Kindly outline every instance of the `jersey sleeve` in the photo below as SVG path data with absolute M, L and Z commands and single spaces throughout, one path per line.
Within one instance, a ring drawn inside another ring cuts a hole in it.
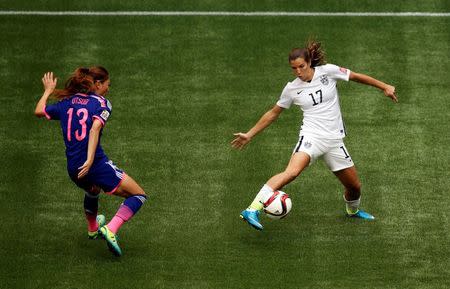
M 324 67 L 328 76 L 333 79 L 340 80 L 349 81 L 350 72 L 352 72 L 349 69 L 337 66 L 333 64 L 326 64 Z
M 293 101 L 293 99 L 289 93 L 289 91 L 288 87 L 289 83 L 288 83 L 283 90 L 279 99 L 276 104 L 277 105 L 280 107 L 287 109 L 292 105 Z
M 104 126 L 111 115 L 112 109 L 110 102 L 108 100 L 104 99 L 104 102 L 100 102 L 98 106 L 96 108 L 92 117 L 94 119 L 98 119 L 102 124 L 102 126 Z
M 59 120 L 60 118 L 60 108 L 59 103 L 55 103 L 55 104 L 46 105 L 44 108 L 44 112 L 47 119 L 50 120 Z

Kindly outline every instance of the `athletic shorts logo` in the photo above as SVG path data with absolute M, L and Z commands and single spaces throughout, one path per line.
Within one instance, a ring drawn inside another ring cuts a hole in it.
M 321 75 L 320 78 L 320 80 L 323 85 L 327 85 L 329 84 L 328 77 L 325 75 Z
M 110 115 L 110 114 L 107 110 L 103 110 L 100 116 L 103 120 L 107 121 L 107 120 Z

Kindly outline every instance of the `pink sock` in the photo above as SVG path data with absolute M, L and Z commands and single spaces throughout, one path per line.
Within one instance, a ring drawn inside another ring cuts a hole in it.
M 88 223 L 88 230 L 89 232 L 93 232 L 98 230 L 98 224 L 96 220 L 96 215 L 90 214 L 86 214 L 86 218 Z
M 132 210 L 128 207 L 124 205 L 121 205 L 115 216 L 112 219 L 107 225 L 108 228 L 115 234 L 116 234 L 120 227 L 134 215 Z

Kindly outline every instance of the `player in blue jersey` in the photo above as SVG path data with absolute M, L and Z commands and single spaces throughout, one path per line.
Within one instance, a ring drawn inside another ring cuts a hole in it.
M 67 166 L 68 174 L 74 183 L 85 191 L 84 208 L 88 226 L 88 238 L 95 239 L 100 236 L 106 240 L 109 248 L 117 257 L 122 254 L 116 235 L 120 227 L 134 216 L 147 199 L 145 192 L 133 179 L 118 168 L 108 158 L 101 147 L 100 142 L 102 131 L 111 114 L 112 105 L 104 96 L 108 93 L 110 84 L 109 73 L 105 68 L 99 66 L 88 68 L 78 68 L 65 83 L 64 89 L 56 89 L 57 80 L 50 71 L 43 76 L 44 93 L 36 106 L 35 113 L 36 117 L 45 117 L 50 120 L 59 120 L 61 127 L 66 148 Z M 102 189 L 107 194 L 116 195 L 125 198 L 115 215 L 107 225 L 105 225 L 105 217 L 98 214 L 98 196 Z M 47 100 L 52 96 L 59 100 L 58 102 L 48 105 Z

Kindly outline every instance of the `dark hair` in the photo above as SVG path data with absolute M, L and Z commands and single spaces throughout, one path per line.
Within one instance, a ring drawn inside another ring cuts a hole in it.
M 96 81 L 100 81 L 102 83 L 107 80 L 109 79 L 109 74 L 107 70 L 104 67 L 100 66 L 95 66 L 90 68 L 89 69 L 89 75 L 91 75 L 94 81 L 94 84 Z
M 107 70 L 103 67 L 99 66 L 95 66 L 90 68 L 82 67 L 76 69 L 65 83 L 64 89 L 57 89 L 53 92 L 52 96 L 57 99 L 62 99 L 67 98 L 77 93 L 82 93 L 86 94 L 93 90 L 95 81 L 105 82 L 109 78 L 109 74 Z
M 305 48 L 295 48 L 291 50 L 288 58 L 290 62 L 298 58 L 303 58 L 307 62 L 311 62 L 311 67 L 313 67 L 321 65 L 326 64 L 325 53 L 321 46 L 321 43 L 313 39 L 309 39 L 306 44 Z

